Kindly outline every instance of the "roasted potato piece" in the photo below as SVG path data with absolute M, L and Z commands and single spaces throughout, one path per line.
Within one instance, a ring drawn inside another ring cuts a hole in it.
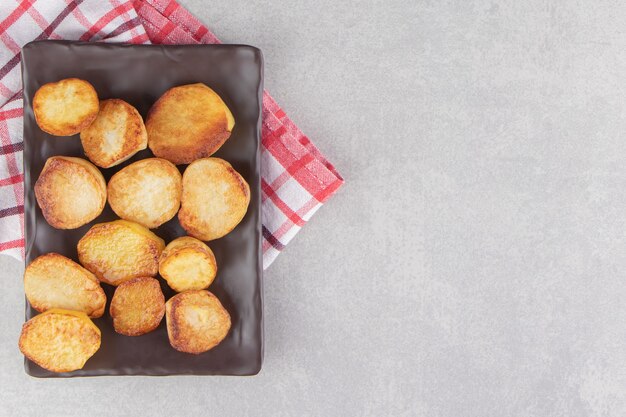
M 96 118 L 88 127 L 81 131 L 80 137 L 86 155 L 94 164 L 103 168 L 110 168 L 128 159 L 139 151 L 147 148 L 147 134 L 142 117 L 135 107 L 120 99 L 110 99 L 100 102 L 100 109 Z
M 97 279 L 92 273 L 73 261 L 57 253 L 48 253 L 35 259 L 26 267 L 24 275 L 24 285 L 26 297 L 33 308 L 41 313 L 54 308 L 66 309 L 83 312 L 93 318 L 101 317 L 104 312 L 106 301 L 106 296 Z
M 165 92 L 153 106 L 147 116 L 146 125 L 149 140 L 148 144 L 154 155 L 168 160 L 176 164 L 187 164 L 197 159 L 210 156 L 217 151 L 230 136 L 235 123 L 232 114 L 219 95 L 206 85 L 198 83 L 175 87 Z
M 158 271 L 158 260 L 165 246 L 164 241 L 146 228 L 136 223 L 124 220 L 117 220 L 112 222 L 96 224 L 80 239 L 77 249 L 80 263 L 87 269 L 96 275 L 101 282 L 116 286 L 125 281 L 133 278 L 147 276 L 155 276 Z
M 41 367 L 53 372 L 68 372 L 81 369 L 89 358 L 99 349 L 101 341 L 101 333 L 98 327 L 82 312 L 59 309 L 52 309 L 34 317 L 24 324 L 22 330 L 19 341 L 19 349 L 26 357 Z
M 138 336 L 152 331 L 158 327 L 165 313 L 165 300 L 158 280 L 151 277 L 139 277 L 121 283 L 116 289 L 110 305 L 110 314 L 113 320 L 114 327 L 116 332 L 128 336 Z
M 181 207 L 178 216 L 181 225 L 189 235 L 205 241 L 213 240 L 221 237 L 233 230 L 245 216 L 250 200 L 250 190 L 248 184 L 239 173 L 235 171 L 229 163 L 219 158 L 205 158 L 193 162 L 186 169 L 183 175 L 183 189 L 181 199 Z
M 166 317 L 168 336 L 171 344 L 176 350 L 187 353 L 198 354 L 210 350 L 221 342 L 227 335 L 231 326 L 230 316 L 215 295 L 205 290 L 189 291 L 177 294 L 166 302 Z
M 91 84 L 87 81 L 75 78 L 70 78 L 46 84 L 39 88 L 33 97 L 33 111 L 37 123 L 42 130 L 50 134 L 58 136 L 70 136 L 78 133 L 92 123 L 98 114 L 99 104 L 97 93 Z
M 208 288 L 215 278 L 217 271 L 217 266 L 214 254 L 210 248 L 201 241 L 189 236 L 185 236 L 176 239 L 169 243 L 161 255 L 159 263 L 159 273 L 167 282 L 172 289 L 178 292 L 193 290 L 199 290 Z
M 58 229 L 75 229 L 95 219 L 102 211 L 106 203 L 106 183 L 100 171 L 92 164 L 82 158 L 59 156 L 53 156 L 47 160 L 39 177 L 34 186 L 35 195 L 44 217 L 51 226 Z
M 165 159 L 155 158 L 148 158 L 131 164 L 117 172 L 110 180 L 107 187 L 108 200 L 114 212 L 123 219 L 134 221 L 149 228 L 155 228 L 166 222 L 175 216 L 180 206 L 180 198 L 182 190 L 182 177 L 175 165 Z

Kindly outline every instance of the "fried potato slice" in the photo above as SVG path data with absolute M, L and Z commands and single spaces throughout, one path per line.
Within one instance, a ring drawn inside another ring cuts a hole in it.
M 181 207 L 178 216 L 181 225 L 189 235 L 205 241 L 217 239 L 227 234 L 235 228 L 245 216 L 250 200 L 250 187 L 240 174 L 234 170 L 230 164 L 222 159 L 211 157 L 195 161 L 188 166 L 183 175 L 183 189 L 181 199 Z
M 230 136 L 235 123 L 232 113 L 219 95 L 206 85 L 198 83 L 175 87 L 165 92 L 153 106 L 147 116 L 146 125 L 149 141 L 149 146 L 155 156 L 164 158 L 176 164 L 187 164 L 197 159 L 207 157 L 216 152 Z
M 136 223 L 124 220 L 117 220 L 111 222 L 96 224 L 79 240 L 77 249 L 80 263 L 87 269 L 96 275 L 101 282 L 116 286 L 125 281 L 136 277 L 155 276 L 158 271 L 158 260 L 165 246 L 164 241 L 146 228 Z
M 58 229 L 75 229 L 95 219 L 102 211 L 106 203 L 106 183 L 100 171 L 91 163 L 81 158 L 61 156 L 53 156 L 47 160 L 34 186 L 35 195 L 44 217 L 51 226 Z
M 98 327 L 82 312 L 59 309 L 52 309 L 34 317 L 24 324 L 22 330 L 19 341 L 19 349 L 26 357 L 41 367 L 53 372 L 68 372 L 81 369 L 89 358 L 99 349 L 101 341 L 101 333 Z
M 110 168 L 128 159 L 139 151 L 147 148 L 147 134 L 142 117 L 135 107 L 120 99 L 108 99 L 100 102 L 100 109 L 95 120 L 79 134 L 86 155 L 94 164 L 103 168 Z
M 175 216 L 180 206 L 180 200 L 182 189 L 182 177 L 175 165 L 165 159 L 157 158 L 149 158 L 135 162 L 125 167 L 112 176 L 107 187 L 108 200 L 114 212 L 123 219 L 134 221 L 149 228 L 155 228 L 166 222 Z
M 36 91 L 33 100 L 33 110 L 37 124 L 44 131 L 55 136 L 70 136 L 78 133 L 92 123 L 98 114 L 99 104 L 97 93 L 91 84 L 87 81 L 75 78 L 68 78 L 56 82 L 45 84 Z
M 211 293 L 205 290 L 189 291 L 178 294 L 167 301 L 166 306 L 166 317 L 168 336 L 171 344 L 176 350 L 187 353 L 198 354 L 210 350 L 221 342 L 227 335 L 231 326 L 231 319 L 229 314 L 217 298 Z
M 110 314 L 113 320 L 114 329 L 118 333 L 129 336 L 138 336 L 152 331 L 158 327 L 165 313 L 165 299 L 158 280 L 151 277 L 139 277 L 121 283 L 116 289 L 110 305 Z
M 106 302 L 106 296 L 97 279 L 93 274 L 75 262 L 57 253 L 49 253 L 38 257 L 26 267 L 24 275 L 24 285 L 26 297 L 33 308 L 40 312 L 56 308 L 65 309 L 83 312 L 93 319 L 103 316 Z
M 215 278 L 217 271 L 217 266 L 214 254 L 210 248 L 200 240 L 188 236 L 184 236 L 176 239 L 169 243 L 161 255 L 159 263 L 159 273 L 167 282 L 172 289 L 178 292 L 193 290 L 199 290 L 208 288 Z

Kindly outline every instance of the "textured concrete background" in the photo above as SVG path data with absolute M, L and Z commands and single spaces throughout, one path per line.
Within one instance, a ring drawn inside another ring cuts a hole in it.
M 182 1 L 225 41 L 258 45 L 266 56 L 266 87 L 346 177 L 348 183 L 312 220 L 266 273 L 266 361 L 260 376 L 249 378 L 146 378 L 138 377 L 71 380 L 36 380 L 25 376 L 16 343 L 23 316 L 21 265 L 3 258 L 0 264 L 4 283 L 0 308 L 1 415 L 98 416 L 146 415 L 297 416 L 569 416 L 626 416 L 626 69 L 626 4 L 621 1 L 351 1 L 212 1 Z

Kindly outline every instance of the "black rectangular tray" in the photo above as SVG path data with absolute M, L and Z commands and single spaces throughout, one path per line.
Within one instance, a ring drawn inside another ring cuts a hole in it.
M 197 356 L 175 351 L 169 344 L 164 318 L 158 329 L 145 335 L 134 337 L 119 335 L 114 331 L 108 311 L 114 288 L 103 283 L 108 299 L 105 316 L 93 321 L 102 331 L 101 348 L 81 370 L 59 374 L 48 371 L 25 359 L 26 373 L 38 377 L 60 377 L 118 375 L 251 375 L 259 372 L 263 358 L 262 281 L 260 169 L 260 136 L 263 81 L 263 58 L 259 49 L 242 45 L 131 45 L 58 41 L 38 41 L 27 44 L 22 51 L 22 66 L 24 93 L 24 149 L 26 265 L 42 254 L 56 252 L 77 261 L 77 242 L 93 224 L 117 219 L 108 205 L 100 216 L 86 226 L 72 230 L 57 230 L 47 224 L 35 199 L 33 188 L 47 158 L 56 155 L 85 157 L 78 136 L 64 138 L 51 136 L 37 127 L 32 110 L 32 98 L 39 87 L 46 83 L 70 77 L 85 79 L 95 87 L 100 99 L 120 98 L 135 106 L 144 118 L 153 103 L 168 89 L 174 86 L 200 82 L 205 83 L 219 94 L 233 113 L 236 123 L 230 138 L 215 155 L 230 162 L 250 185 L 251 199 L 248 211 L 241 223 L 227 236 L 208 243 L 215 254 L 219 272 L 209 290 L 217 296 L 231 315 L 232 327 L 227 337 L 214 349 Z M 153 231 L 167 242 L 185 234 L 176 217 Z M 119 166 L 101 170 L 107 180 L 116 172 L 134 161 L 153 156 L 149 150 L 145 150 Z M 160 279 L 166 300 L 175 293 Z M 38 314 L 27 303 L 26 320 Z

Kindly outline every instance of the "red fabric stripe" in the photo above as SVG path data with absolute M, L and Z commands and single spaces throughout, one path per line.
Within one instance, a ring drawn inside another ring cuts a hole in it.
M 310 154 L 305 154 L 304 156 L 297 160 L 293 163 L 287 168 L 287 172 L 293 176 L 315 158 Z
M 177 32 L 181 38 L 175 41 L 179 43 L 188 43 L 192 40 L 198 42 L 198 40 L 194 38 L 193 33 L 200 27 L 206 27 L 186 9 L 178 4 L 173 0 L 170 1 L 176 5 L 172 14 L 175 14 L 171 20 L 175 21 L 177 26 Z M 165 20 L 170 20 L 163 16 L 164 10 L 163 3 L 167 0 L 136 0 L 136 2 L 145 3 L 145 9 L 149 11 L 144 14 L 143 11 L 138 9 L 138 14 L 150 24 L 158 28 L 162 26 L 161 19 L 157 20 L 157 15 Z M 216 44 L 222 43 L 214 34 L 207 30 L 201 43 Z
M 277 129 L 273 130 L 272 134 L 274 138 L 280 137 L 286 133 L 286 127 L 283 125 L 282 125 Z
M 0 210 L 0 218 L 2 218 L 13 215 L 19 214 L 23 214 L 24 212 L 24 207 L 23 205 L 20 205 L 16 206 L 3 209 Z
M 87 18 L 82 12 L 80 8 L 75 8 L 72 12 L 76 19 L 85 29 L 89 30 L 91 26 L 92 26 L 90 21 Z M 71 4 L 71 0 L 65 0 L 67 4 Z
M 13 95 L 13 91 L 8 88 L 4 83 L 0 82 L 0 94 L 7 98 L 11 98 Z
M 273 232 L 273 236 L 278 239 L 282 238 L 286 233 L 294 227 L 293 221 L 292 223 L 288 218 L 280 227 Z M 314 198 L 312 198 L 297 211 L 298 215 L 302 216 L 310 211 L 314 207 L 320 203 Z
M 274 231 L 273 236 L 277 238 L 278 239 L 282 238 L 286 233 L 288 231 L 295 227 L 293 222 L 289 219 L 286 219 L 280 227 Z
M 18 174 L 20 175 L 13 176 L 5 179 L 0 179 L 0 186 L 14 185 L 15 184 L 22 182 L 24 178 L 22 174 Z
M 139 35 L 140 34 L 136 27 L 132 27 L 130 30 L 132 36 L 135 37 Z M 128 11 L 122 13 L 122 18 L 127 21 L 131 19 L 129 14 Z M 108 0 L 115 6 L 116 6 L 120 4 L 117 0 Z M 125 0 L 130 3 L 131 3 L 133 7 L 130 9 L 134 10 L 134 3 L 133 0 Z
M 328 185 L 329 185 L 338 178 L 327 171 L 326 171 L 320 161 L 313 157 L 303 148 L 299 146 L 297 142 L 290 142 L 289 140 L 278 135 L 269 134 L 264 130 L 263 144 L 266 148 L 283 167 L 287 170 L 292 166 L 292 177 L 307 191 L 312 195 L 316 195 Z M 299 167 L 296 163 L 298 159 L 307 157 L 307 166 L 303 166 L 298 170 L 294 169 Z M 278 133 L 285 132 L 285 129 L 280 128 L 275 131 Z
M 84 34 L 78 39 L 82 41 L 87 41 L 99 33 L 104 27 L 121 14 L 124 13 L 133 8 L 133 5 L 131 1 L 121 4 L 108 12 L 103 16 Z
M 282 238 L 295 224 L 288 219 L 277 229 L 273 232 L 273 236 L 278 239 Z M 297 215 L 303 216 L 320 203 L 313 197 L 297 211 Z
M 279 228 L 274 231 L 273 236 L 279 239 L 283 237 L 294 225 L 290 220 L 286 220 Z M 297 210 L 297 215 L 303 216 L 311 210 L 320 203 L 313 197 L 305 204 L 301 208 Z
M 28 9 L 28 13 L 31 17 L 38 25 L 42 30 L 46 28 L 49 24 L 47 20 L 42 16 L 36 8 L 32 7 Z
M 9 153 L 13 153 L 24 150 L 23 149 L 23 142 L 18 142 L 20 143 L 13 143 L 5 145 L 0 146 L 0 155 L 5 155 Z
M 125 32 L 126 32 L 135 28 L 141 24 L 139 17 L 126 21 L 119 26 L 108 34 L 107 34 L 106 38 L 113 38 L 120 35 Z
M 2 251 L 10 249 L 19 247 L 23 247 L 25 243 L 23 237 L 22 239 L 10 241 L 8 242 L 0 242 L 0 251 Z
M 2 78 L 8 74 L 14 67 L 20 63 L 20 53 L 18 53 L 1 68 L 0 69 L 0 78 Z
M 281 251 L 286 247 L 264 226 L 262 226 L 262 234 L 264 238 L 269 244 L 279 251 Z
M 19 45 L 11 38 L 7 32 L 0 32 L 0 40 L 1 38 L 3 44 L 14 54 L 18 54 L 19 53 L 21 49 Z
M 0 111 L 0 118 L 1 120 L 5 120 L 13 118 L 22 117 L 23 113 L 23 108 L 17 108 L 13 109 L 4 111 Z
M 164 27 L 156 34 L 152 40 L 152 42 L 158 44 L 163 42 L 164 40 L 176 27 L 171 21 L 168 21 Z
M 297 214 L 303 217 L 307 214 L 316 206 L 321 203 L 314 197 L 308 201 L 308 202 L 303 205 L 297 210 Z
M 271 188 L 277 190 L 289 180 L 290 178 L 295 177 L 302 168 L 311 161 L 313 160 L 313 156 L 310 154 L 306 154 L 305 156 L 299 159 L 293 163 L 271 183 Z
M 23 0 L 14 11 L 9 14 L 0 24 L 0 32 L 6 32 L 7 28 L 17 21 L 32 5 L 32 1 L 28 0 Z
M 337 189 L 343 184 L 343 179 L 338 179 L 325 188 L 322 189 L 317 193 L 313 196 L 321 203 L 323 203 L 328 200 L 328 198 L 332 196 Z
M 200 26 L 198 30 L 195 32 L 194 37 L 198 40 L 200 41 L 204 35 L 208 33 L 208 31 L 207 27 L 203 26 Z
M 84 1 L 82 0 L 73 0 L 48 26 L 35 40 L 41 40 L 46 39 L 50 37 L 54 31 L 67 16 L 72 13 L 72 12 L 76 7 Z
M 168 17 L 171 15 L 178 6 L 178 4 L 174 1 L 170 1 L 169 3 L 163 12 L 163 16 Z
M 296 213 L 277 195 L 275 190 L 271 188 L 269 184 L 264 180 L 262 178 L 262 190 L 287 217 L 295 224 L 301 227 L 305 224 L 305 221 Z
M 137 44 L 144 43 L 149 40 L 149 38 L 147 34 L 141 34 L 137 36 L 130 39 L 128 42 L 129 43 Z

